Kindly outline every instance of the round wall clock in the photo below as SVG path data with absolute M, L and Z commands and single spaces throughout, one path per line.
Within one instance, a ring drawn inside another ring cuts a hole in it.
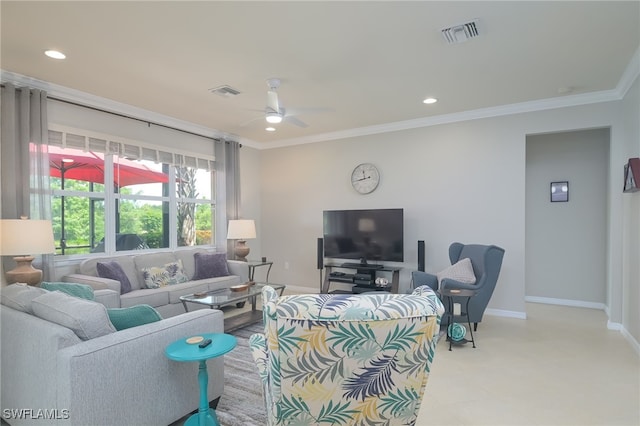
M 372 192 L 377 188 L 380 179 L 380 175 L 377 168 L 372 164 L 366 162 L 355 167 L 351 176 L 351 181 L 352 185 L 356 191 L 362 194 L 367 194 Z

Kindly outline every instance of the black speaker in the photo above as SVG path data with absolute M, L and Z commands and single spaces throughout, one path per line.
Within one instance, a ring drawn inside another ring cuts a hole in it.
M 424 272 L 425 270 L 425 242 L 422 240 L 418 240 L 418 271 L 420 271 Z
M 322 270 L 324 266 L 324 261 L 323 242 L 323 238 L 318 238 L 317 241 L 317 269 Z

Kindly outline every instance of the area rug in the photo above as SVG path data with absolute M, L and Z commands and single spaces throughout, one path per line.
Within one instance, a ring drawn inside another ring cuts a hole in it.
M 237 339 L 237 345 L 235 349 L 224 357 L 225 370 L 224 374 L 225 380 L 224 391 L 216 409 L 217 417 L 221 426 L 263 426 L 267 425 L 266 414 L 262 393 L 262 387 L 258 373 L 249 348 L 248 339 L 253 334 L 263 332 L 264 328 L 261 324 L 255 324 L 231 332 Z

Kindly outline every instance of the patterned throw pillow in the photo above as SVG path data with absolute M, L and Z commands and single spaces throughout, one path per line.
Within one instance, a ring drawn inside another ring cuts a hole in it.
M 454 280 L 460 282 L 468 284 L 475 284 L 476 279 L 471 261 L 469 258 L 464 258 L 459 261 L 453 265 L 442 271 L 436 274 L 438 279 L 438 283 L 440 284 L 442 280 L 446 278 Z
M 121 282 L 121 294 L 129 293 L 132 289 L 130 281 L 119 263 L 115 261 L 109 262 L 97 262 L 96 267 L 99 277 L 103 278 L 112 279 Z
M 145 287 L 152 289 L 185 282 L 189 281 L 189 277 L 185 274 L 181 259 L 176 262 L 170 262 L 161 267 L 156 267 L 144 268 L 142 269 L 144 280 Z
M 194 280 L 196 280 L 226 276 L 230 275 L 228 269 L 226 253 L 205 253 L 199 252 L 194 255 L 195 265 L 195 269 Z

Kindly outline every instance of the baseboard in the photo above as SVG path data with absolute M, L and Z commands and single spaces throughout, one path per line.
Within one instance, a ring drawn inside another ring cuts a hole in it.
M 310 294 L 314 294 L 319 293 L 319 286 L 314 288 L 303 286 L 287 285 L 285 289 L 285 294 L 287 293 Z
M 621 327 L 621 333 L 624 337 L 629 343 L 635 351 L 638 356 L 640 357 L 640 343 L 623 327 Z
M 497 309 L 487 308 L 484 313 L 488 315 L 503 317 L 515 318 L 520 319 L 527 319 L 526 312 L 514 311 L 503 310 Z
M 577 300 L 563 299 L 541 297 L 531 296 L 525 296 L 525 302 L 558 305 L 576 307 L 588 308 L 593 309 L 606 310 L 606 305 L 602 303 L 582 301 Z

